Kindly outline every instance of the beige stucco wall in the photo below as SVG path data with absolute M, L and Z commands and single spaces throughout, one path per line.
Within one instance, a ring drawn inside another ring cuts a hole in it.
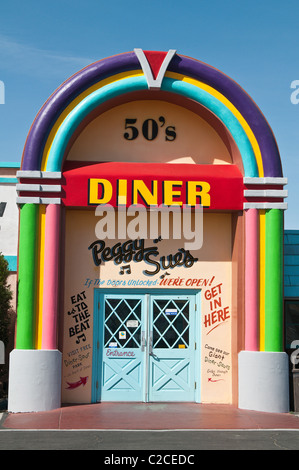
M 63 314 L 64 320 L 62 402 L 90 402 L 91 398 L 94 290 L 98 288 L 126 288 L 135 293 L 140 288 L 167 290 L 189 288 L 201 291 L 201 305 L 198 313 L 201 319 L 198 334 L 200 340 L 201 354 L 200 368 L 201 372 L 201 402 L 230 403 L 232 399 L 231 374 L 231 276 L 231 214 L 209 213 L 203 215 L 203 248 L 191 252 L 192 256 L 199 259 L 191 267 L 177 266 L 172 269 L 161 270 L 154 276 L 145 275 L 143 271 L 150 268 L 145 262 L 134 262 L 117 265 L 111 260 L 96 266 L 93 261 L 92 254 L 88 248 L 96 239 L 95 228 L 99 218 L 91 210 L 66 210 L 65 241 L 64 310 Z M 184 239 L 180 240 L 169 239 L 160 241 L 155 244 L 153 240 L 145 240 L 145 247 L 158 246 L 159 257 L 175 254 L 184 244 Z M 67 383 L 75 384 L 81 377 L 88 377 L 86 384 L 70 390 Z M 131 274 L 120 274 L 120 267 L 130 264 Z M 113 247 L 119 240 L 105 240 L 106 246 Z M 169 274 L 162 278 L 166 271 Z
M 93 331 L 94 289 L 124 288 L 136 293 L 140 289 L 159 289 L 165 292 L 169 289 L 190 289 L 201 292 L 200 307 L 195 314 L 200 316 L 198 336 L 200 345 L 201 357 L 199 366 L 201 374 L 201 402 L 228 403 L 232 402 L 231 311 L 232 305 L 231 292 L 232 265 L 231 242 L 231 215 L 223 213 L 205 213 L 203 221 L 203 244 L 201 249 L 190 250 L 193 257 L 199 259 L 191 267 L 177 266 L 172 269 L 162 269 L 155 275 L 145 275 L 144 270 L 152 270 L 156 267 L 144 262 L 123 263 L 118 265 L 111 260 L 96 266 L 93 261 L 92 252 L 88 248 L 96 239 L 96 227 L 100 220 L 93 210 L 66 210 L 65 235 L 64 270 L 63 356 L 62 401 L 67 402 L 91 402 Z M 94 118 L 79 134 L 69 150 L 67 161 L 94 162 L 108 161 L 166 163 L 213 164 L 232 164 L 232 157 L 227 147 L 211 124 L 195 113 L 178 105 L 158 100 L 145 100 L 119 105 Z M 156 259 L 177 253 L 187 240 L 181 239 L 164 239 L 155 243 L 152 237 L 141 235 L 145 240 L 145 247 L 157 246 L 159 253 Z M 142 133 L 142 125 L 148 119 L 153 119 L 159 124 L 156 139 L 146 140 Z M 136 139 L 127 141 L 124 137 L 125 132 L 131 133 L 131 128 L 126 129 L 126 119 L 136 119 L 135 126 L 139 133 Z M 169 125 L 175 132 L 175 140 L 166 140 L 166 130 Z M 118 238 L 105 240 L 106 247 L 112 247 L 118 242 Z M 131 273 L 120 274 L 120 267 L 130 265 Z M 119 223 L 122 228 L 128 228 L 128 221 Z M 87 377 L 87 383 L 81 384 L 81 377 Z M 80 386 L 72 388 L 79 381 Z M 127 234 L 127 239 L 133 238 Z
M 198 115 L 180 106 L 165 102 L 152 100 L 154 101 L 137 101 L 115 107 L 94 119 L 82 132 L 74 143 L 66 159 L 74 161 L 105 161 L 175 163 L 228 164 L 232 163 L 231 156 L 223 142 L 213 127 Z M 157 138 L 149 141 L 142 136 L 142 125 L 146 119 L 154 119 L 159 125 Z M 125 132 L 131 133 L 130 129 L 125 129 L 125 122 L 127 118 L 136 120 L 134 126 L 138 129 L 139 135 L 135 140 L 127 140 L 123 137 Z M 175 127 L 176 137 L 173 141 L 165 141 L 165 129 L 169 126 Z M 165 123 L 158 121 L 161 116 L 165 119 Z

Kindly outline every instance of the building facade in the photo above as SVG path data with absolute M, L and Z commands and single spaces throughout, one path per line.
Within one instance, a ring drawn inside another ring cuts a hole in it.
M 0 219 L 1 241 L 1 251 L 5 257 L 9 265 L 10 272 L 13 273 L 17 271 L 17 259 L 18 237 L 18 207 L 16 203 L 16 187 L 18 180 L 16 175 L 18 170 L 20 169 L 20 164 L 11 162 L 0 162 Z
M 9 275 L 7 282 L 12 293 L 11 308 L 10 312 L 11 328 L 8 333 L 9 337 L 8 343 L 4 346 L 3 338 L 0 337 L 0 354 L 1 360 L 0 364 L 6 364 L 1 367 L 0 386 L 0 393 L 7 394 L 9 353 L 13 349 L 14 343 L 14 328 L 16 312 L 17 276 L 17 262 L 18 240 L 18 207 L 16 203 L 16 186 L 18 182 L 16 174 L 20 167 L 20 163 L 10 162 L 0 162 L 0 251 L 8 263 Z
M 26 142 L 18 178 L 19 232 L 17 327 L 15 347 L 10 356 L 9 410 L 13 412 L 53 409 L 64 403 L 92 403 L 104 401 L 165 401 L 233 404 L 241 408 L 265 411 L 289 411 L 288 355 L 284 352 L 283 307 L 283 217 L 287 195 L 279 152 L 273 134 L 260 110 L 238 84 L 214 68 L 172 50 L 167 53 L 137 50 L 93 63 L 70 78 L 49 98 L 34 121 Z

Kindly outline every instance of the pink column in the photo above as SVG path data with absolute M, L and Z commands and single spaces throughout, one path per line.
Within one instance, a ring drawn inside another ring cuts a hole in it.
M 258 209 L 249 209 L 245 211 L 245 350 L 254 351 L 259 351 L 258 343 L 259 344 L 258 338 L 259 334 L 258 326 L 259 312 L 259 228 L 259 224 Z
M 58 300 L 58 275 L 59 251 L 60 229 L 60 214 L 61 209 L 59 204 L 49 204 L 46 208 L 45 231 L 45 242 L 44 265 L 43 298 L 42 329 L 42 349 L 57 349 L 57 322 Z

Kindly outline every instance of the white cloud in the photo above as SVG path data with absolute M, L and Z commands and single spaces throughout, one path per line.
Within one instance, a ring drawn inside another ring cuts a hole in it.
M 15 41 L 15 40 L 0 34 L 0 72 L 5 70 L 11 72 L 29 76 L 54 78 L 59 77 L 73 73 L 95 61 L 91 58 L 74 56 L 58 53 L 54 51 L 45 50 Z

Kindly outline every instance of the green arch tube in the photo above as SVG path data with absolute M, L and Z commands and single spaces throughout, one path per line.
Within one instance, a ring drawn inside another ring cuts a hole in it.
M 18 286 L 17 320 L 16 349 L 34 349 L 35 339 L 35 331 L 36 285 L 37 248 L 37 229 L 39 209 L 38 204 L 24 204 L 20 209 L 20 223 L 19 246 Z
M 266 242 L 265 253 L 265 351 L 278 352 L 283 351 L 283 221 L 284 215 L 283 210 L 277 209 L 271 209 L 266 211 L 266 229 L 265 238 Z

